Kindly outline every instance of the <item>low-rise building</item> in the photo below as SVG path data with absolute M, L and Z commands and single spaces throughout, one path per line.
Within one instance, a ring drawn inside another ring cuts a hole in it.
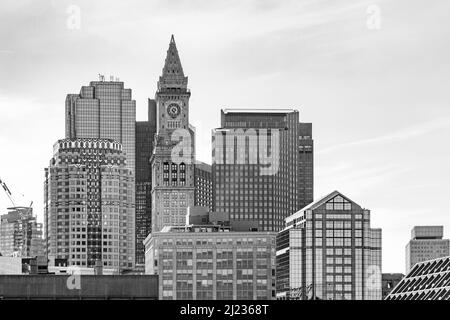
M 188 222 L 186 226 L 165 227 L 159 232 L 153 233 L 145 240 L 146 254 L 146 274 L 158 275 L 159 281 L 158 295 L 161 300 L 269 300 L 275 298 L 275 247 L 276 233 L 272 232 L 244 231 L 234 231 L 229 222 L 227 215 L 210 213 L 206 215 L 200 210 L 189 210 L 186 221 Z M 198 223 L 191 225 L 191 220 Z
M 385 299 L 388 294 L 393 290 L 404 277 L 406 275 L 399 273 L 383 273 L 382 276 L 382 299 Z
M 449 256 L 417 263 L 411 270 L 390 293 L 384 300 L 450 300 L 450 256 Z

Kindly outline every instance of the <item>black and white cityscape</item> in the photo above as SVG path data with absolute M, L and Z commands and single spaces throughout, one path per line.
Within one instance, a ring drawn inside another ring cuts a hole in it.
M 450 42 L 447 1 L 329 0 L 153 1 L 2 1 L 0 7 L 0 300 L 257 300 L 450 300 L 450 221 L 448 209 L 450 114 L 448 89 Z M 262 311 L 262 305 L 255 305 L 251 315 Z

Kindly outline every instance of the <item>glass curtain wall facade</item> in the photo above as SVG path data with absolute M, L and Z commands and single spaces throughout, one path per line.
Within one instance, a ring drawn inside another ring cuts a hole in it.
M 125 155 L 127 160 L 126 165 L 134 174 L 135 170 L 135 133 L 136 111 L 136 102 L 132 98 L 132 90 L 124 88 L 124 83 L 116 81 L 93 81 L 87 86 L 83 86 L 78 94 L 68 94 L 66 98 L 65 125 L 67 139 L 87 138 L 106 139 L 112 139 L 122 144 Z
M 195 187 L 195 206 L 199 206 L 206 207 L 210 210 L 212 210 L 212 169 L 210 165 L 202 162 L 196 162 L 194 171 Z
M 148 121 L 144 121 L 136 122 L 136 205 L 135 211 L 136 219 L 136 268 L 142 271 L 144 270 L 145 250 L 143 242 L 147 236 L 151 233 L 151 191 L 152 187 L 151 180 L 151 169 L 150 160 L 153 149 L 153 142 L 156 129 L 156 106 L 154 100 L 149 99 L 149 115 Z
M 229 212 L 231 220 L 240 221 L 258 221 L 259 229 L 265 231 L 280 231 L 284 226 L 284 219 L 288 216 L 297 211 L 304 205 L 312 201 L 313 181 L 312 143 L 310 126 L 303 127 L 303 132 L 300 136 L 299 112 L 294 110 L 222 110 L 221 119 L 221 128 L 213 130 L 213 164 L 212 168 L 213 182 L 213 210 L 217 212 Z M 298 152 L 301 145 L 302 151 Z
M 277 299 L 322 300 L 381 300 L 381 229 L 370 229 L 370 214 L 369 210 L 364 209 L 336 191 L 324 198 L 308 206 L 286 219 L 286 228 L 279 233 L 277 239 Z

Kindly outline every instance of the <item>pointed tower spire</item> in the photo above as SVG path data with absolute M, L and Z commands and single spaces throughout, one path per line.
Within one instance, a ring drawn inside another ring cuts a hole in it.
M 187 89 L 187 77 L 184 76 L 184 74 L 181 62 L 175 42 L 174 35 L 172 35 L 166 57 L 165 62 L 160 79 L 158 83 L 158 88 L 159 90 L 171 88 L 178 88 Z

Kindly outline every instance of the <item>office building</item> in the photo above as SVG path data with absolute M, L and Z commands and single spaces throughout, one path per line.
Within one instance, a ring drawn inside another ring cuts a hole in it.
M 156 105 L 154 100 L 149 99 L 148 104 L 148 120 L 136 122 L 136 191 L 135 195 L 136 203 L 135 209 L 136 223 L 136 269 L 143 270 L 144 268 L 145 251 L 143 242 L 147 236 L 151 233 L 151 193 L 152 185 L 150 160 L 153 150 L 153 142 L 156 129 Z
M 211 165 L 201 162 L 197 161 L 195 165 L 194 174 L 195 184 L 194 182 L 195 188 L 195 200 L 194 202 L 195 206 L 200 206 L 209 208 L 210 211 L 212 211 L 212 170 Z
M 277 298 L 295 300 L 381 300 L 381 229 L 370 229 L 370 211 L 365 209 L 337 191 L 335 191 L 286 218 L 286 227 L 277 235 Z
M 54 144 L 54 153 L 49 166 L 45 171 L 44 200 L 45 237 L 48 258 L 67 259 L 69 266 L 94 267 L 97 261 L 101 261 L 106 268 L 113 268 L 121 271 L 135 268 L 135 211 L 134 196 L 135 186 L 133 173 L 126 164 L 126 156 L 120 143 L 109 139 L 63 139 Z
M 398 284 L 403 279 L 405 275 L 400 273 L 383 273 L 382 276 L 382 299 L 384 300 L 387 296 Z
M 213 211 L 230 213 L 230 220 L 247 221 L 259 221 L 259 230 L 270 231 L 280 231 L 284 225 L 284 219 L 312 201 L 313 183 L 313 167 L 311 125 L 299 123 L 299 112 L 295 110 L 249 110 L 241 109 L 227 110 L 221 112 L 221 127 L 213 131 L 213 163 L 212 167 L 213 183 Z
M 313 202 L 314 197 L 313 193 L 314 179 L 314 155 L 312 133 L 312 123 L 299 123 L 299 159 L 298 157 L 299 165 L 299 181 L 298 192 L 299 209 L 306 207 L 309 204 Z
M 10 211 L 6 214 L 0 216 L 0 253 L 4 256 L 33 257 L 36 256 L 44 255 L 44 245 L 42 223 L 38 223 L 31 207 L 16 207 L 7 209 Z
M 184 226 L 187 207 L 194 205 L 194 172 L 195 152 L 193 131 L 189 124 L 189 99 L 191 94 L 188 88 L 188 78 L 184 74 L 175 41 L 172 35 L 163 70 L 158 82 L 158 88 L 155 96 L 156 106 L 156 132 L 153 153 L 151 157 L 152 183 L 151 199 L 152 209 L 151 228 L 152 232 L 158 232 L 165 226 Z
M 406 273 L 408 273 L 415 264 L 419 262 L 430 260 L 450 255 L 450 239 L 443 239 L 443 226 L 415 226 L 411 232 L 411 238 L 406 247 Z
M 437 259 L 419 262 L 412 267 L 410 271 L 392 291 L 386 298 L 385 300 L 450 300 L 450 256 L 439 258 Z
M 119 81 L 104 81 L 104 77 L 100 75 L 100 81 L 94 81 L 90 82 L 89 86 L 82 86 L 79 94 L 68 94 L 66 98 L 65 107 L 65 123 L 66 139 L 77 139 L 81 138 L 100 139 L 111 139 L 121 143 L 126 159 L 126 166 L 135 174 L 135 133 L 136 111 L 136 102 L 132 98 L 132 90 L 124 88 L 124 83 Z
M 201 213 L 206 208 L 197 208 L 189 212 L 186 226 L 165 227 L 159 232 L 154 233 L 145 240 L 146 252 L 146 274 L 158 274 L 159 282 L 158 294 L 160 299 L 173 300 L 270 300 L 275 298 L 275 247 L 276 233 L 270 232 L 264 232 L 234 231 L 229 224 L 228 214 L 220 213 Z

